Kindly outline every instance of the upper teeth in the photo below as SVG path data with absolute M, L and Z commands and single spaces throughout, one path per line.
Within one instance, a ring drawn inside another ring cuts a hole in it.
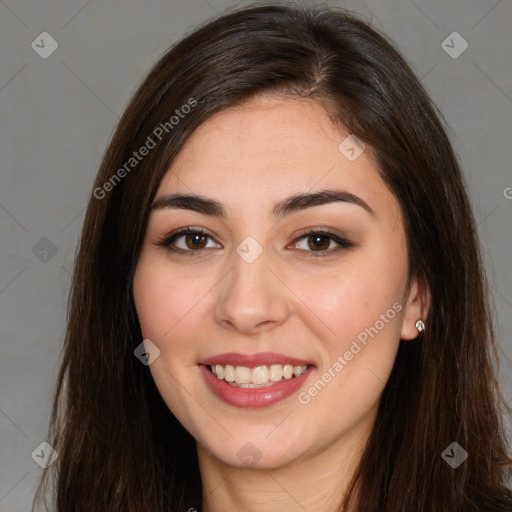
M 252 368 L 243 366 L 221 365 L 216 365 L 210 366 L 211 372 L 220 379 L 241 387 L 259 387 L 270 382 L 277 382 L 283 379 L 290 379 L 294 376 L 299 376 L 307 370 L 307 365 L 299 366 L 275 364 L 270 366 L 259 366 Z

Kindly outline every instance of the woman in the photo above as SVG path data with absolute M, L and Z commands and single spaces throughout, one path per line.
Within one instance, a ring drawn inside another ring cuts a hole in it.
M 279 510 L 393 512 L 430 511 L 512 511 L 508 482 L 511 466 L 504 430 L 504 404 L 493 365 L 496 350 L 475 226 L 460 169 L 434 106 L 404 60 L 384 37 L 343 10 L 262 5 L 243 8 L 207 23 L 169 50 L 139 87 L 120 122 L 99 171 L 87 211 L 74 277 L 64 355 L 51 423 L 50 443 L 60 455 L 53 467 L 56 511 Z

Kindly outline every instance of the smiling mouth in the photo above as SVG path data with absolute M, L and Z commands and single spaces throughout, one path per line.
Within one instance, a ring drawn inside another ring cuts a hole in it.
M 280 382 L 291 380 L 303 374 L 311 365 L 294 366 L 290 364 L 275 364 L 268 366 L 264 365 L 251 368 L 245 366 L 223 365 L 207 365 L 208 370 L 220 380 L 222 380 L 234 387 L 245 388 L 259 388 L 271 386 Z

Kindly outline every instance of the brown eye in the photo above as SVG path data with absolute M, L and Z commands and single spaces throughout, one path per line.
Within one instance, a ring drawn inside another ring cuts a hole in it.
M 186 254 L 191 255 L 199 253 L 204 249 L 217 248 L 221 248 L 221 246 L 214 241 L 209 233 L 202 229 L 184 228 L 170 234 L 158 242 L 157 245 L 164 247 L 171 252 Z
M 198 233 L 191 234 L 185 235 L 185 243 L 188 248 L 192 250 L 197 249 L 201 249 L 206 246 L 207 238 L 206 236 Z
M 318 256 L 328 256 L 350 248 L 354 247 L 354 244 L 348 240 L 339 236 L 329 231 L 323 230 L 313 230 L 309 229 L 302 234 L 295 242 L 294 245 L 299 249 L 305 253 L 309 253 L 309 257 Z
M 310 235 L 308 238 L 308 247 L 314 251 L 319 250 L 327 250 L 329 247 L 332 239 L 324 235 L 317 234 L 315 235 Z

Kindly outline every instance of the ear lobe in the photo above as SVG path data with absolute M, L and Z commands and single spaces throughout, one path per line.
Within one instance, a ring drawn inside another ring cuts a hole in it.
M 406 300 L 405 310 L 401 332 L 401 339 L 406 340 L 412 340 L 417 338 L 420 332 L 415 324 L 421 319 L 425 325 L 425 329 L 429 329 L 426 320 L 430 308 L 431 298 L 431 294 L 428 285 L 424 279 L 414 277 L 411 282 Z

